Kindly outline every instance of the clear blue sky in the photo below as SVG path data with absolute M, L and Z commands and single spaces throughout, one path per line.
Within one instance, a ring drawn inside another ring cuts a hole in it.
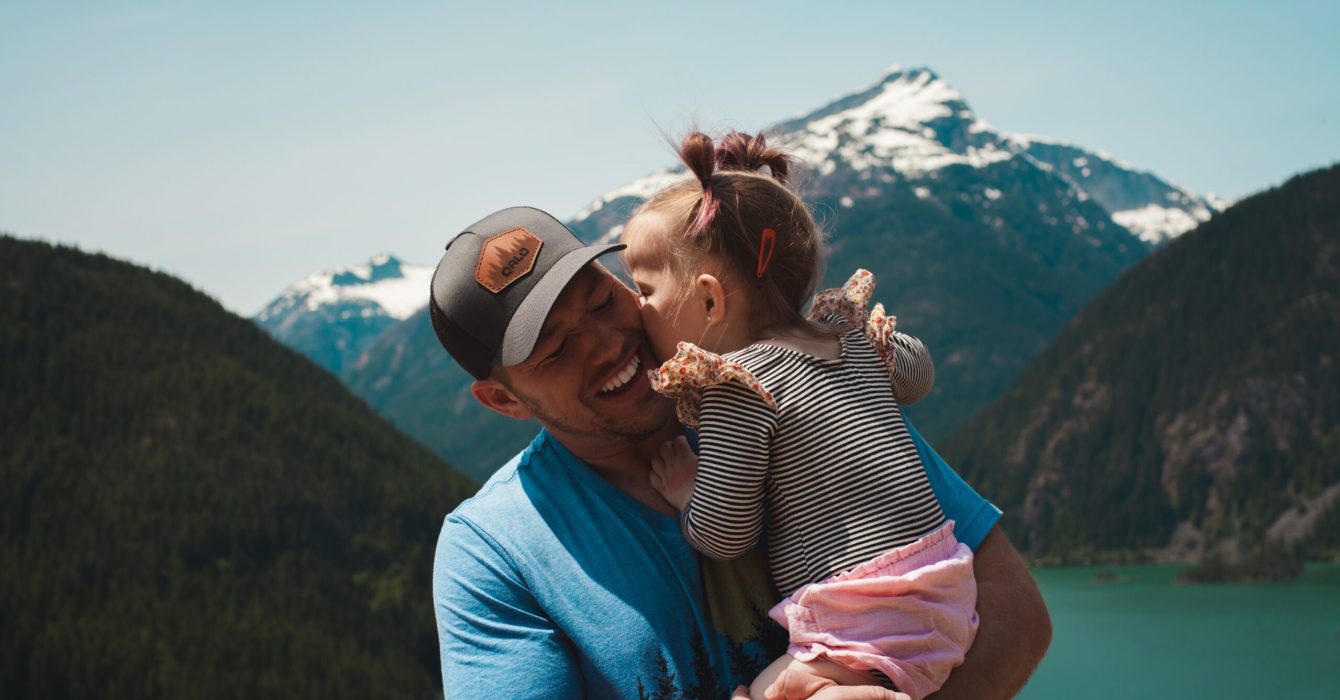
M 447 237 L 498 207 L 528 202 L 566 218 L 598 195 L 672 161 L 656 125 L 677 132 L 694 120 L 707 127 L 761 128 L 872 82 L 890 65 L 929 66 L 962 92 L 979 115 L 1000 129 L 1056 137 L 1107 152 L 1196 190 L 1234 199 L 1340 158 L 1340 2 L 983 2 L 979 3 L 817 2 L 531 3 L 8 2 L 0 8 L 0 230 L 100 250 L 179 275 L 240 313 L 252 313 L 288 283 L 318 269 L 359 262 L 382 250 L 422 264 L 434 264 Z

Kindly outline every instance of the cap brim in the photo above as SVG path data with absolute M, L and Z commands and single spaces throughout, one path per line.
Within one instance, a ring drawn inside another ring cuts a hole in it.
M 522 363 L 530 356 L 543 325 L 554 303 L 572 278 L 587 264 L 604 254 L 624 249 L 625 244 L 595 245 L 571 250 L 551 266 L 543 278 L 530 291 L 514 313 L 505 332 L 499 358 L 501 366 L 510 366 Z

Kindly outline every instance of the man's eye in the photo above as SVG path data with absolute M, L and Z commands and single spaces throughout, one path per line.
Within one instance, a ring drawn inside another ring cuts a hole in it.
M 567 340 L 565 340 L 545 359 L 553 359 L 557 358 L 562 354 L 565 349 L 567 344 Z
M 613 305 L 614 299 L 614 290 L 615 289 L 611 288 L 607 297 L 607 299 L 596 309 L 602 311 L 608 308 Z

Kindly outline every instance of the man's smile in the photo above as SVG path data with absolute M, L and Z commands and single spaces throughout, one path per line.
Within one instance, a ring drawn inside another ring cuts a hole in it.
M 640 360 L 635 353 L 620 371 L 619 371 L 602 386 L 598 393 L 605 394 L 615 391 L 626 386 L 636 374 L 641 365 Z

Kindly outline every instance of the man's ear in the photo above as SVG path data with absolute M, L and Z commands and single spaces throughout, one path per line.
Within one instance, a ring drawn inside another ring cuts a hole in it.
M 700 274 L 695 282 L 694 293 L 694 301 L 710 320 L 708 328 L 725 320 L 726 312 L 726 296 L 723 284 L 716 276 L 709 274 Z
M 533 417 L 533 413 L 528 406 L 524 403 L 504 385 L 495 379 L 483 379 L 472 382 L 471 391 L 477 401 L 486 407 L 505 416 L 520 420 L 526 420 Z

